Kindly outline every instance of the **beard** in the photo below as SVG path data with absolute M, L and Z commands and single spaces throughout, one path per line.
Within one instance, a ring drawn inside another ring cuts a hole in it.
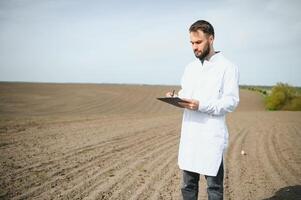
M 196 57 L 202 61 L 204 61 L 204 60 L 208 55 L 210 52 L 210 47 L 209 42 L 208 42 L 204 49 L 204 50 L 201 54 L 197 54 L 199 53 L 195 51 L 194 53 Z

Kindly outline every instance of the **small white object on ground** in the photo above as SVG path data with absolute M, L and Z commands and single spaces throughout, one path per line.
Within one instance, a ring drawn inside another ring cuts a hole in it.
M 241 155 L 246 155 L 246 153 L 243 149 L 241 152 Z

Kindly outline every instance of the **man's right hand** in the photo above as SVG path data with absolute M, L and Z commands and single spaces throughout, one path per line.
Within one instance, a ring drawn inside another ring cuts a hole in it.
M 176 97 L 178 96 L 174 93 L 173 95 L 173 92 L 167 92 L 165 96 L 168 97 Z

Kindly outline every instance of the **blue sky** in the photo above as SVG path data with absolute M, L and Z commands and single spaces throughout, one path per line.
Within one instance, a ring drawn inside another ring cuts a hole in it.
M 301 59 L 299 54 L 301 50 L 301 1 L 293 0 L 254 0 L 170 1 L 161 1 L 157 0 L 147 1 L 130 0 L 126 1 L 66 0 L 0 0 L 0 81 L 59 82 L 118 83 L 163 84 L 179 84 L 185 65 L 195 59 L 189 41 L 188 27 L 198 19 L 205 19 L 212 23 L 215 28 L 216 36 L 214 46 L 239 67 L 240 73 L 240 84 L 267 85 L 273 85 L 278 82 L 284 82 L 297 86 L 301 86 Z

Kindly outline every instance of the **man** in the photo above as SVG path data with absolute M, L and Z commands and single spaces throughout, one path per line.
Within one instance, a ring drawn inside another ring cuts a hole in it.
M 225 118 L 226 113 L 234 111 L 239 102 L 239 87 L 238 83 L 239 75 L 237 67 L 224 57 L 222 53 L 214 50 L 213 44 L 215 35 L 213 27 L 208 21 L 200 20 L 191 25 L 189 31 L 192 48 L 197 59 L 186 66 L 181 82 L 181 89 L 177 95 L 190 103 L 181 103 L 184 109 L 178 160 L 179 167 L 183 172 L 183 183 L 181 189 L 182 195 L 184 200 L 197 200 L 198 196 L 198 190 L 199 176 L 204 174 L 207 181 L 207 190 L 209 200 L 219 200 L 223 199 L 223 180 L 224 174 L 223 159 L 223 155 L 228 143 L 228 133 Z M 166 96 L 172 96 L 171 92 L 167 92 Z

